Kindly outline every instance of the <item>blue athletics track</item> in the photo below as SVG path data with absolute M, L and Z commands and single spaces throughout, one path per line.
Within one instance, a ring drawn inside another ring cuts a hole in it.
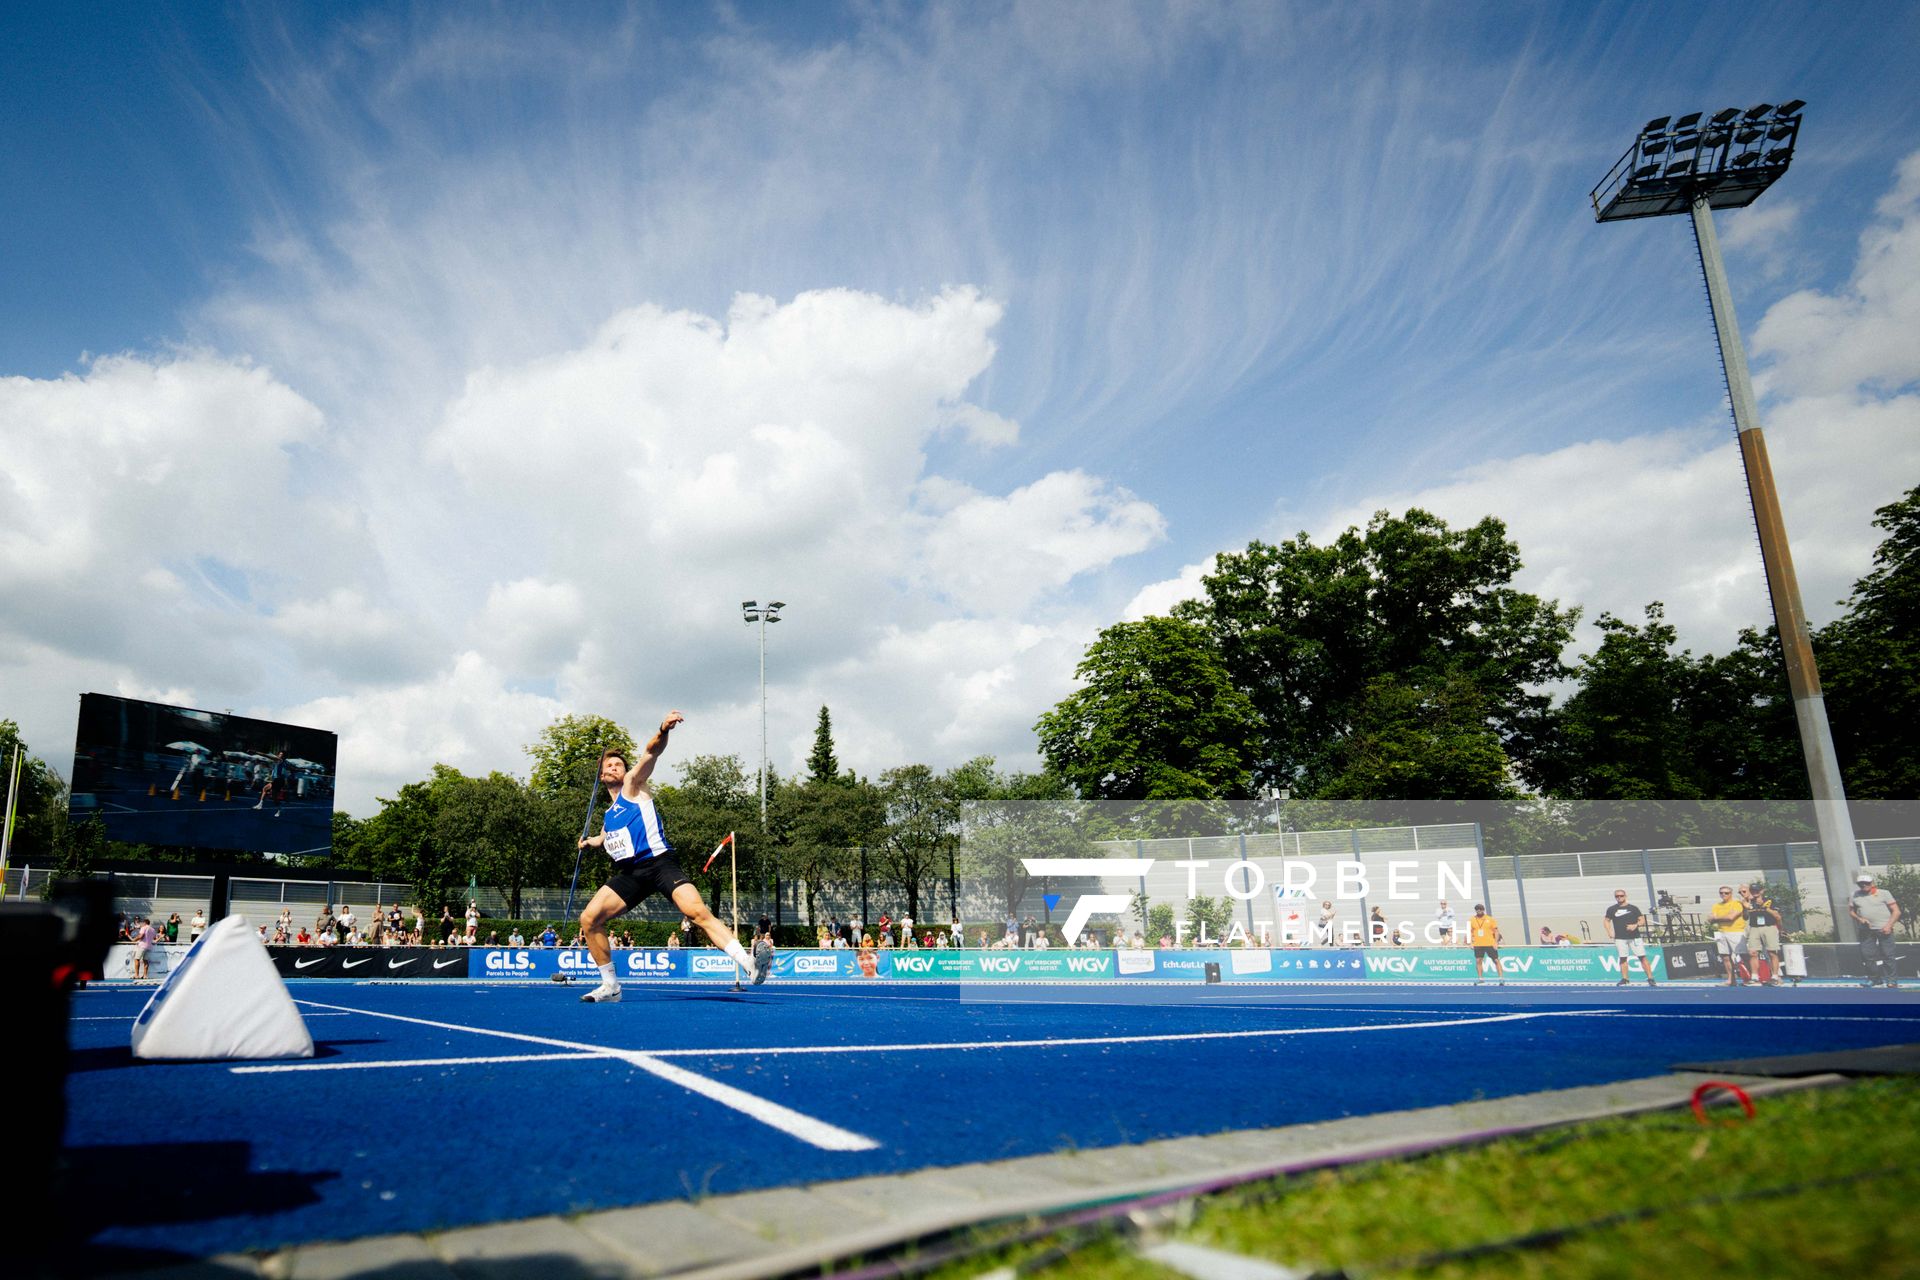
M 1839 990 L 1417 988 L 1383 984 L 1127 986 L 773 983 L 737 994 L 722 983 L 629 983 L 622 1004 L 582 1005 L 579 985 L 440 982 L 370 984 L 292 979 L 287 984 L 316 1041 L 315 1059 L 280 1063 L 148 1063 L 131 1059 L 129 1029 L 151 990 L 101 983 L 74 995 L 66 1153 L 83 1254 L 148 1261 L 514 1219 L 1240 1129 L 1286 1125 L 1661 1074 L 1682 1062 L 1860 1048 L 1920 1039 L 1920 1010 L 1905 994 Z

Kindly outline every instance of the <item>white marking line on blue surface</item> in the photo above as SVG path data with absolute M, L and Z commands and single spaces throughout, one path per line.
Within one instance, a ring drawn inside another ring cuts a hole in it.
M 744 1048 L 668 1049 L 647 1051 L 654 1057 L 675 1057 L 753 1055 L 757 1056 L 1021 1048 L 1051 1048 L 1188 1042 L 1451 1028 L 1560 1017 L 1583 1017 L 1606 1010 L 1572 1010 L 1519 1013 L 1433 1021 L 1364 1024 L 1334 1027 L 1288 1028 L 1111 1036 L 872 1045 L 833 1045 Z
M 1368 1024 L 1336 1027 L 1269 1029 L 1215 1032 L 1165 1033 L 1126 1036 L 864 1045 L 821 1045 L 748 1048 L 690 1048 L 643 1050 L 613 1050 L 509 1032 L 494 1031 L 389 1014 L 366 1014 L 441 1028 L 572 1047 L 577 1051 L 552 1054 L 328 1063 L 291 1063 L 229 1068 L 232 1073 L 281 1073 L 327 1070 L 370 1070 L 407 1067 L 442 1067 L 504 1063 L 573 1060 L 609 1057 L 621 1060 L 750 1055 L 771 1056 L 1024 1048 L 1052 1048 L 1353 1033 L 1459 1027 L 1560 1017 L 1577 1017 L 1614 1012 L 1607 1009 L 1518 1013 L 1436 1021 Z M 680 1070 L 655 1061 L 664 1072 Z
M 581 1052 L 418 1059 L 275 1064 L 233 1067 L 229 1070 L 235 1074 L 256 1074 L 310 1071 L 427 1068 L 477 1065 L 605 1059 L 605 1052 Z
M 300 1000 L 296 1004 L 441 1029 L 501 1038 L 616 1059 L 735 1110 L 813 1146 L 834 1151 L 863 1151 L 878 1148 L 879 1142 L 740 1090 L 663 1062 L 646 1053 L 499 1030 Z
M 69 1017 L 69 1021 L 77 1022 L 82 1021 L 106 1021 L 129 1022 L 134 1021 L 138 1014 L 129 1013 L 124 1015 L 73 1015 Z M 313 1013 L 304 1016 L 313 1017 L 332 1017 L 349 1016 L 343 1013 Z

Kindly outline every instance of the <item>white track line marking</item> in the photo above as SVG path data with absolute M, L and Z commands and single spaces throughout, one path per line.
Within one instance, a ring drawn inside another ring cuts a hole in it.
M 1123 1036 L 911 1043 L 622 1050 L 389 1014 L 365 1012 L 369 1016 L 563 1047 L 571 1051 L 551 1054 L 332 1063 L 292 1063 L 228 1068 L 235 1073 L 277 1073 L 322 1070 L 353 1070 L 588 1059 L 604 1056 L 630 1062 L 644 1070 L 652 1070 L 641 1058 L 661 1069 L 652 1073 L 684 1083 L 664 1073 L 681 1071 L 657 1060 L 667 1058 L 742 1056 L 793 1056 L 854 1053 L 918 1052 L 1020 1048 L 1052 1048 L 1185 1042 L 1463 1027 L 1561 1017 L 1580 1017 L 1611 1012 L 1604 1009 L 1515 1013 L 1433 1021 L 1366 1024 L 1332 1027 L 1264 1029 L 1235 1031 L 1163 1033 Z M 692 1077 L 706 1085 L 727 1088 L 701 1077 Z
M 295 1003 L 318 1008 L 472 1034 L 491 1036 L 623 1061 L 636 1068 L 726 1106 L 820 1149 L 843 1151 L 873 1150 L 880 1145 L 877 1141 L 740 1090 L 664 1063 L 644 1052 L 613 1049 L 602 1046 L 519 1033 L 324 1004 L 302 1000 Z
M 1194 1032 L 1095 1037 L 1076 1037 L 874 1045 L 835 1045 L 744 1048 L 667 1049 L 647 1051 L 654 1057 L 730 1056 L 739 1055 L 776 1056 L 819 1054 L 1001 1049 L 1006 1048 L 1048 1048 L 1188 1042 L 1449 1028 L 1559 1017 L 1578 1017 L 1601 1011 L 1576 1010 L 1531 1012 L 1431 1021 L 1366 1024 L 1330 1027 L 1260 1029 L 1233 1031 Z
M 604 1059 L 607 1054 L 583 1052 L 537 1054 L 366 1061 L 280 1063 L 228 1068 L 232 1074 L 257 1074 L 314 1071 L 365 1070 L 450 1067 L 457 1066 Z

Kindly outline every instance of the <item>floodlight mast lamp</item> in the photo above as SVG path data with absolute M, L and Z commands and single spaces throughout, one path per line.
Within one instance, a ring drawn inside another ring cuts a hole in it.
M 1837 932 L 1860 864 L 1802 603 L 1711 210 L 1748 206 L 1786 171 L 1797 143 L 1803 100 L 1723 110 L 1702 123 L 1702 113 L 1653 119 L 1590 197 L 1599 222 L 1689 212 L 1712 313 L 1812 795 L 1826 883 Z
M 776 601 L 761 605 L 755 600 L 742 601 L 743 620 L 750 625 L 758 621 L 759 627 L 760 670 L 760 685 L 762 704 L 762 747 L 759 779 L 760 827 L 763 837 L 767 826 L 767 702 L 766 679 L 766 624 L 780 621 L 779 612 L 785 606 L 785 602 Z

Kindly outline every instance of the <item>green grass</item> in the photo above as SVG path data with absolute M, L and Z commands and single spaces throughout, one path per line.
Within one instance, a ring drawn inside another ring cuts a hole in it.
M 1759 1099 L 1753 1122 L 1702 1128 L 1687 1111 L 1605 1121 L 1458 1150 L 1253 1185 L 1200 1201 L 1189 1224 L 1165 1235 L 1306 1269 L 1346 1269 L 1352 1276 L 1478 1278 L 1661 1275 L 1894 1277 L 1920 1274 L 1920 1152 L 1920 1080 L 1888 1078 Z M 1165 1280 L 1173 1274 L 1135 1255 L 1133 1238 L 1114 1228 L 1086 1237 L 1059 1237 L 989 1251 L 931 1273 L 941 1280 L 959 1280 L 1000 1266 L 1049 1280 Z M 1565 1232 L 1558 1240 L 1528 1244 L 1521 1236 Z M 1450 1260 L 1435 1255 L 1488 1247 L 1488 1251 Z

